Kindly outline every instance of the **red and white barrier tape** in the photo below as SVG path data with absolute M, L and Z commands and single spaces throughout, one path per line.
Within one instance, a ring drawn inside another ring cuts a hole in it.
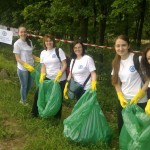
M 101 46 L 93 44 L 83 43 L 83 45 L 94 47 L 98 48 L 102 48 L 113 49 L 112 47 L 105 46 Z M 67 43 L 71 43 L 71 44 L 75 42 L 73 41 L 68 40 L 60 39 L 55 38 L 56 41 L 59 41 Z M 43 38 L 43 36 L 40 36 L 32 34 L 28 34 L 28 36 L 36 37 L 41 38 Z
M 113 49 L 113 47 L 104 46 L 94 45 L 96 44 L 83 43 L 83 45 L 89 46 L 93 47 L 100 48 Z M 9 28 L 11 32 L 12 30 L 15 35 L 19 33 L 15 31 L 18 31 L 18 29 L 16 28 L 9 27 L 1 25 L 0 24 L 0 28 L 8 30 L 6 29 Z M 57 39 L 57 38 L 54 40 L 68 43 L 74 43 L 74 41 L 67 40 L 61 39 Z M 36 35 L 32 34 L 28 34 L 26 35 L 38 38 L 43 38 L 43 36 Z

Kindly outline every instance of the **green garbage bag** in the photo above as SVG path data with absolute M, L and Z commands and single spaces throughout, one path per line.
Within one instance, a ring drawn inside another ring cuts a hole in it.
M 60 108 L 62 99 L 62 95 L 61 88 L 58 82 L 54 82 L 53 80 L 44 80 L 44 82 L 40 84 L 39 83 L 39 87 L 38 102 L 37 103 L 39 115 L 44 118 L 48 118 L 55 115 L 58 112 Z
M 35 69 L 39 72 L 41 72 L 41 68 L 42 64 L 41 63 L 37 63 L 39 64 L 36 64 Z
M 122 110 L 123 120 L 124 120 L 124 124 L 121 131 L 119 138 L 119 140 L 120 150 L 149 150 L 150 148 L 150 141 L 149 143 L 150 135 L 150 117 L 145 114 L 144 110 L 137 105 L 133 104 L 131 105 L 127 105 L 127 107 L 126 108 Z
M 74 142 L 89 143 L 95 143 L 99 141 L 109 142 L 111 138 L 112 134 L 112 131 L 108 124 L 104 115 L 97 100 L 97 95 L 95 91 L 93 92 L 90 91 L 92 90 L 89 90 L 84 93 L 84 94 L 78 101 L 74 107 L 70 116 L 64 120 L 63 125 L 64 123 L 64 136 L 71 140 L 76 141 Z
M 32 77 L 35 82 L 36 88 L 38 88 L 39 84 L 40 74 L 41 66 L 40 62 L 35 68 L 35 71 L 31 73 L 31 75 Z

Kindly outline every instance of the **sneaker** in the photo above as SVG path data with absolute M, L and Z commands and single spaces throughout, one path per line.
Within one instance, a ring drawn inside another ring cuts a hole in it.
M 20 99 L 19 103 L 25 106 L 28 106 L 28 103 L 25 102 L 25 103 L 21 100 Z
M 24 103 L 24 106 L 28 106 L 29 104 L 28 103 Z
M 23 105 L 24 104 L 23 101 L 20 100 L 19 103 Z

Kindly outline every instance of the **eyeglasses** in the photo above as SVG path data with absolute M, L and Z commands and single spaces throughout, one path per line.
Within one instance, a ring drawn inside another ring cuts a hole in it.
M 82 49 L 82 47 L 74 47 L 74 49 Z

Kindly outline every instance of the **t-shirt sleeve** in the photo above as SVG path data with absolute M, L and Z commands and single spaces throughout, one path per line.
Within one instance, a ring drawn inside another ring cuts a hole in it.
M 43 63 L 44 55 L 44 51 L 42 51 L 40 55 L 40 63 Z
M 64 51 L 60 48 L 59 49 L 59 54 L 61 61 L 65 60 L 66 58 Z
M 17 43 L 14 43 L 13 53 L 20 54 L 20 49 Z
M 71 70 L 73 62 L 74 59 L 71 59 L 70 66 L 70 73 L 71 71 Z
M 148 87 L 150 88 L 150 83 L 149 81 Z
M 95 64 L 93 58 L 89 56 L 87 61 L 88 65 L 89 72 L 95 71 L 96 69 Z
M 32 41 L 30 39 L 31 46 L 34 50 L 34 47 Z
M 114 69 L 112 69 L 111 74 L 112 76 L 114 73 Z
M 141 63 L 142 56 L 139 56 L 139 62 Z

